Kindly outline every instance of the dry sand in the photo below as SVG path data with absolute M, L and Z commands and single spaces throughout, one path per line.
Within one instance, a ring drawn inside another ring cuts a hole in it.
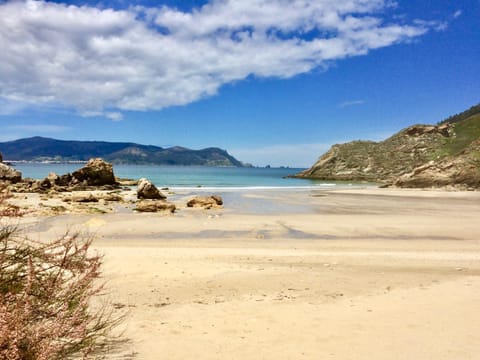
M 69 226 L 96 234 L 95 247 L 105 255 L 104 273 L 111 301 L 128 313 L 124 326 L 125 336 L 133 341 L 122 355 L 141 359 L 448 359 L 457 360 L 480 359 L 480 193 L 381 189 L 335 191 L 260 191 L 226 196 L 232 203 L 226 202 L 225 209 L 212 211 L 181 209 L 176 215 L 136 214 L 123 211 L 111 214 L 24 218 L 25 231 L 34 238 L 46 239 L 62 234 Z M 235 200 L 244 205 L 235 207 Z

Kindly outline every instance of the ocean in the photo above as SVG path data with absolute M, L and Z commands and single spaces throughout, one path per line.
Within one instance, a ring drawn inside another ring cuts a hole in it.
M 210 189 L 266 189 L 287 188 L 291 189 L 298 188 L 317 188 L 348 187 L 356 184 L 351 183 L 285 178 L 285 176 L 297 173 L 305 169 L 293 168 L 251 168 L 217 167 L 175 166 L 133 165 L 114 165 L 114 172 L 117 177 L 134 179 L 147 178 L 159 187 L 167 187 L 187 189 L 201 188 Z M 51 171 L 60 175 L 73 171 L 83 166 L 82 164 L 18 163 L 14 167 L 22 172 L 22 176 L 38 179 L 45 178 Z

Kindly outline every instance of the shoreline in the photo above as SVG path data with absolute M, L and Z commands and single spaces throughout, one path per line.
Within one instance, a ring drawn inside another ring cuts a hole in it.
M 324 359 L 477 359 L 480 346 L 480 315 L 478 311 L 480 300 L 480 192 L 434 191 L 395 189 L 331 189 L 304 191 L 261 191 L 233 192 L 225 198 L 223 209 L 208 210 L 180 208 L 179 212 L 171 215 L 117 211 L 106 214 L 71 214 L 56 216 L 26 216 L 18 220 L 25 234 L 35 239 L 46 240 L 61 236 L 68 228 L 95 236 L 93 247 L 104 255 L 103 275 L 107 283 L 107 296 L 119 311 L 128 311 L 122 328 L 132 343 L 119 354 L 110 354 L 107 359 L 226 359 Z M 180 205 L 196 191 L 171 194 L 168 200 Z

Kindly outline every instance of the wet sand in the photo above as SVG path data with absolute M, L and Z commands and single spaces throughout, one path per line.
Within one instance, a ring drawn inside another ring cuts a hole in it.
M 124 324 L 125 335 L 133 341 L 122 355 L 142 359 L 457 359 L 480 359 L 480 193 L 381 189 L 353 189 L 338 191 L 251 191 L 224 195 L 225 209 L 213 211 L 182 209 L 175 215 L 129 213 L 128 209 L 105 215 L 69 215 L 41 218 L 24 218 L 25 230 L 32 238 L 45 239 L 60 235 L 69 227 L 96 235 L 95 248 L 105 254 L 104 273 L 111 302 L 129 313 Z M 182 201 L 190 194 L 177 194 L 174 201 Z

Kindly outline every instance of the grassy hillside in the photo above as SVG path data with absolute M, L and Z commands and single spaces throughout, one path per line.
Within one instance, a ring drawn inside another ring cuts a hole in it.
M 478 108 L 479 112 L 464 119 L 458 122 L 454 123 L 454 136 L 446 140 L 444 147 L 445 153 L 448 155 L 456 155 L 465 149 L 475 140 L 480 138 L 480 107 Z
M 309 169 L 297 175 L 297 177 L 333 180 L 369 181 L 391 183 L 401 176 L 412 172 L 416 169 L 425 165 L 440 164 L 436 169 L 431 171 L 429 176 L 433 176 L 436 171 L 445 171 L 448 165 L 454 164 L 456 178 L 460 178 L 457 173 L 467 173 L 465 169 L 468 165 L 468 174 L 475 177 L 477 173 L 476 164 L 480 162 L 480 105 L 476 105 L 465 111 L 440 122 L 436 125 L 414 125 L 401 131 L 382 142 L 355 141 L 348 143 L 335 145 L 326 153 Z M 476 184 L 476 181 L 470 182 Z

